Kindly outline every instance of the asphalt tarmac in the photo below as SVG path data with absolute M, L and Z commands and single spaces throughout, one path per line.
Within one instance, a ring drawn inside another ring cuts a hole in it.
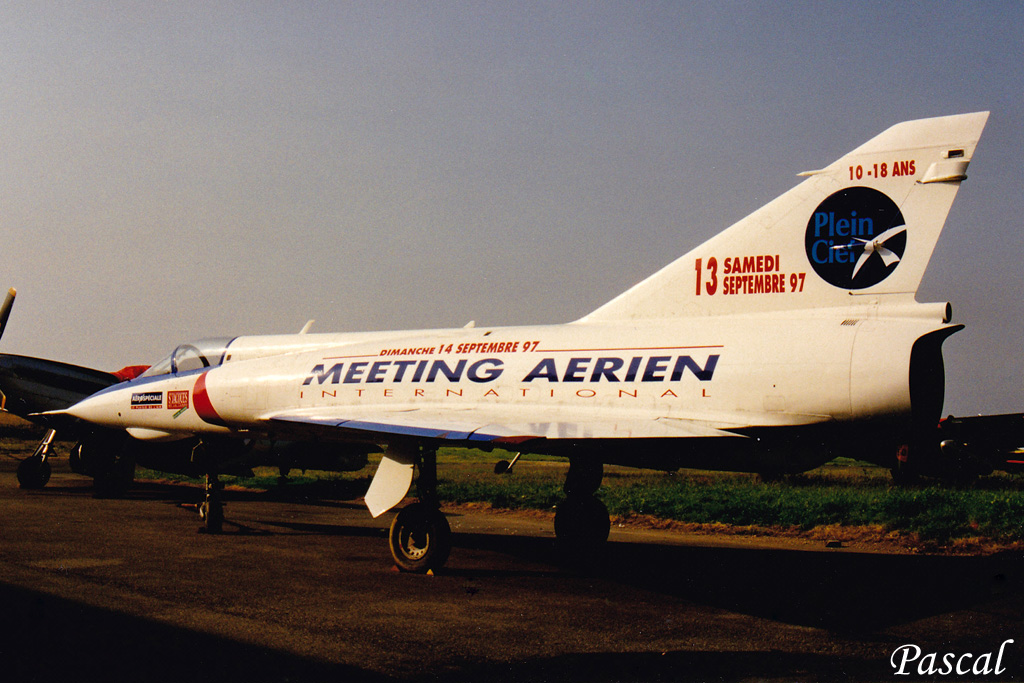
M 124 500 L 93 499 L 90 480 L 68 472 L 65 460 L 56 460 L 54 477 L 43 491 L 20 491 L 14 474 L 17 462 L 4 457 L 0 463 L 0 668 L 6 681 L 205 681 L 755 681 L 894 680 L 890 657 L 898 646 L 913 642 L 925 653 L 994 653 L 1006 640 L 1001 675 L 959 677 L 963 680 L 1019 680 L 1024 678 L 1024 562 L 1019 554 L 973 557 L 894 555 L 824 547 L 820 544 L 765 543 L 614 529 L 602 564 L 582 573 L 559 567 L 549 520 L 527 515 L 453 511 L 454 547 L 446 570 L 430 577 L 395 572 L 386 549 L 390 514 L 373 521 L 359 500 L 282 500 L 279 494 L 227 493 L 225 534 L 198 534 L 199 518 L 184 504 L 197 502 L 201 491 L 186 486 L 142 484 Z

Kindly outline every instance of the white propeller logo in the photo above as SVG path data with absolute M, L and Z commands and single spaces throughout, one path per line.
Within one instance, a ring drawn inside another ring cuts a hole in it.
M 863 250 L 856 263 L 851 278 L 852 280 L 868 260 L 872 254 L 877 253 L 881 258 L 886 267 L 901 261 L 901 256 L 884 246 L 887 241 L 906 231 L 906 225 L 900 225 L 887 230 L 870 240 L 853 237 L 851 243 L 832 246 L 832 250 L 845 249 L 850 249 L 860 246 Z

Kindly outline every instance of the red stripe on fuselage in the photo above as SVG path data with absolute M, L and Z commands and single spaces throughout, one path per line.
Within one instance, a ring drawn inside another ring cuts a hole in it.
M 198 378 L 193 389 L 193 405 L 198 416 L 207 423 L 219 426 L 228 426 L 216 411 L 209 398 L 206 387 L 206 380 L 207 372 L 203 372 Z

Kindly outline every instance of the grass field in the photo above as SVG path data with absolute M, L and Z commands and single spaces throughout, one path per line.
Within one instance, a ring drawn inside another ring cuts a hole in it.
M 770 483 L 761 482 L 757 475 L 683 470 L 673 473 L 608 466 L 599 495 L 617 523 L 663 526 L 679 525 L 696 531 L 877 540 L 927 550 L 966 551 L 1024 546 L 1024 478 L 994 475 L 980 480 L 970 487 L 954 488 L 936 484 L 907 488 L 894 487 L 887 469 L 850 460 L 837 460 L 813 471 Z M 568 465 L 565 461 L 539 456 L 524 456 L 510 475 L 494 475 L 493 462 L 511 455 L 459 449 L 442 449 L 439 453 L 439 494 L 445 503 L 483 505 L 501 509 L 551 511 L 564 496 L 562 487 Z M 350 497 L 362 495 L 372 476 L 377 460 L 373 457 L 368 467 L 354 473 L 292 472 L 287 485 L 297 494 Z M 225 478 L 228 483 L 249 488 L 270 488 L 279 485 L 277 469 L 258 468 L 256 477 L 244 479 Z
M 855 461 L 838 460 L 818 469 L 771 483 L 762 483 L 756 475 L 681 470 L 672 473 L 607 466 L 599 494 L 616 522 L 659 526 L 677 524 L 696 530 L 736 533 L 869 538 L 882 539 L 929 550 L 1024 547 L 1024 478 L 1001 475 L 986 477 L 968 487 L 956 488 L 933 483 L 911 488 L 895 487 L 886 469 Z M 439 494 L 445 503 L 486 505 L 494 508 L 551 511 L 563 497 L 562 486 L 568 466 L 567 461 L 539 456 L 523 456 L 511 474 L 494 475 L 493 463 L 512 454 L 461 449 L 439 450 Z M 355 473 L 291 472 L 287 485 L 297 496 L 354 498 L 366 491 L 378 458 L 372 457 L 369 466 Z M 32 433 L 16 423 L 0 425 L 0 452 L 13 457 L 24 457 L 33 451 Z M 255 477 L 244 479 L 225 477 L 226 483 L 244 487 L 268 489 L 279 485 L 277 469 L 259 467 Z M 188 480 L 184 478 L 139 470 L 139 478 Z M 57 449 L 63 457 L 67 446 Z
M 613 516 L 621 520 L 640 519 L 650 523 L 667 520 L 721 530 L 721 524 L 746 533 L 837 534 L 837 528 L 890 540 L 899 537 L 911 544 L 927 548 L 973 547 L 985 543 L 1011 547 L 1024 541 L 1024 479 L 1001 476 L 986 477 L 970 487 L 952 488 L 936 484 L 904 489 L 894 486 L 886 469 L 853 461 L 839 460 L 813 471 L 764 484 L 756 475 L 686 471 L 668 473 L 608 467 L 599 495 Z M 441 498 L 455 502 L 481 502 L 504 508 L 549 509 L 561 499 L 565 465 L 525 463 L 510 476 L 500 477 L 463 465 L 442 471 Z

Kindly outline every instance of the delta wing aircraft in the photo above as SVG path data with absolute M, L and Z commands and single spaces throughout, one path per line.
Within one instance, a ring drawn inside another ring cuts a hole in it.
M 933 437 L 943 404 L 944 377 L 941 344 L 963 326 L 952 324 L 949 303 L 917 303 L 914 296 L 989 115 L 982 112 L 899 123 L 822 169 L 800 174 L 806 178 L 786 193 L 579 320 L 558 326 L 478 327 L 399 332 L 252 338 L 187 346 L 137 379 L 107 388 L 58 414 L 129 432 L 134 438 L 159 442 L 198 438 L 211 451 L 251 438 L 370 444 L 386 448 L 364 500 L 376 518 L 405 499 L 417 471 L 418 500 L 398 512 L 390 531 L 391 552 L 400 569 L 422 572 L 442 565 L 450 552 L 450 530 L 436 498 L 436 449 L 441 445 L 501 448 L 568 457 L 566 499 L 556 508 L 555 531 L 560 544 L 581 554 L 599 548 L 609 533 L 608 511 L 595 496 L 606 463 L 669 469 L 684 467 L 761 472 L 802 471 L 842 454 L 876 460 L 899 471 L 938 456 L 938 450 L 919 446 Z
M 151 366 L 129 365 L 114 373 L 42 358 L 0 353 L 0 409 L 49 428 L 32 455 L 22 460 L 16 471 L 20 487 L 28 489 L 42 488 L 48 483 L 51 473 L 50 463 L 59 426 L 61 439 L 74 441 L 68 460 L 73 472 L 93 477 L 96 496 L 113 497 L 122 495 L 133 482 L 136 463 L 161 471 L 195 475 L 211 472 L 241 474 L 256 466 L 278 467 L 283 477 L 291 468 L 339 471 L 361 470 L 367 464 L 367 453 L 375 447 L 344 444 L 255 440 L 234 443 L 234 448 L 198 449 L 199 437 L 166 442 L 134 439 L 122 427 L 105 427 L 54 416 L 50 411 L 60 411 L 108 387 L 138 377 Z M 220 353 L 229 340 L 208 340 L 197 344 L 181 344 L 154 372 L 183 371 L 190 367 L 203 367 L 206 354 Z M 255 346 L 250 339 L 245 352 L 250 357 L 277 354 L 304 347 L 294 339 L 300 335 L 282 337 L 259 337 Z M 11 287 L 0 307 L 0 339 L 3 335 L 17 292 Z

